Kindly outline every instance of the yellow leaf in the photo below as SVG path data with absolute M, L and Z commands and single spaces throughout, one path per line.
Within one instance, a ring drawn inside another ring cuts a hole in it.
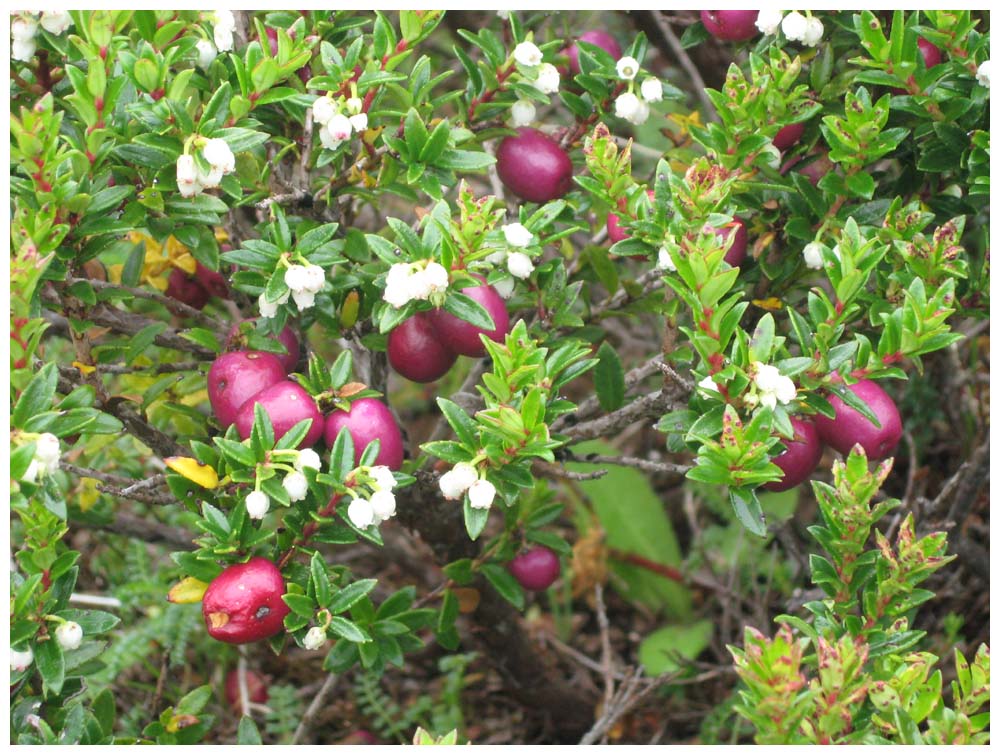
M 98 480 L 93 478 L 83 477 L 81 481 L 76 493 L 76 500 L 82 512 L 87 512 L 99 499 L 100 495 L 98 489 Z
M 89 374 L 95 371 L 96 367 L 91 365 L 84 364 L 78 361 L 72 362 L 72 366 L 76 368 L 85 375 Z
M 218 485 L 218 477 L 216 471 L 210 466 L 202 464 L 192 457 L 169 457 L 164 460 L 167 467 L 204 488 L 213 489 Z
M 209 585 L 193 577 L 186 577 L 172 587 L 168 593 L 167 600 L 170 602 L 180 604 L 188 604 L 200 602 Z
M 770 297 L 766 299 L 756 299 L 752 300 L 753 304 L 758 307 L 770 311 L 777 311 L 782 309 L 784 305 L 781 299 L 774 297 Z
M 194 274 L 196 270 L 196 261 L 188 248 L 173 236 L 167 238 L 166 247 L 167 257 L 174 267 L 178 267 L 188 274 Z
M 216 227 L 214 230 L 214 236 L 217 242 L 222 243 L 229 241 L 229 234 L 224 228 L 220 227 Z

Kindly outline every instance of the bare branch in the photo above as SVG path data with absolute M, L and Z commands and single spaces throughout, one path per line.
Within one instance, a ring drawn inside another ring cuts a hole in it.
M 706 94 L 706 85 L 697 67 L 693 62 L 681 44 L 679 39 L 673 31 L 666 17 L 660 12 L 653 10 L 650 14 L 668 45 L 670 50 L 681 66 L 690 78 L 693 88 L 701 103 L 707 121 L 717 123 L 719 119 L 712 102 Z
M 119 291 L 133 297 L 156 302 L 162 305 L 175 315 L 194 319 L 209 329 L 220 333 L 218 319 L 213 317 L 198 309 L 178 300 L 155 291 L 108 282 L 95 279 L 70 277 L 65 281 L 67 287 L 77 283 L 85 283 L 98 290 L 106 290 Z

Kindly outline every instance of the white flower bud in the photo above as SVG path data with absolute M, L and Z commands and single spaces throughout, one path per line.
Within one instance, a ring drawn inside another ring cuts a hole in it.
M 203 188 L 198 179 L 198 171 L 193 155 L 183 154 L 177 158 L 176 169 L 176 179 L 179 191 L 183 197 L 190 197 L 201 193 Z
M 634 58 L 630 56 L 625 56 L 617 61 L 616 68 L 619 78 L 626 81 L 630 81 L 634 79 L 638 73 L 640 67 L 638 61 Z
M 69 13 L 65 11 L 43 11 L 40 18 L 40 23 L 43 28 L 51 34 L 55 35 L 59 35 L 66 31 L 72 23 L 72 20 Z
M 343 114 L 337 113 L 326 123 L 325 129 L 328 133 L 331 139 L 339 143 L 350 138 L 353 127 L 349 118 Z
M 393 493 L 389 490 L 378 490 L 371 495 L 370 502 L 372 509 L 379 522 L 383 521 L 395 515 L 396 511 L 396 501 Z
M 391 491 L 397 484 L 392 472 L 387 465 L 377 465 L 369 468 L 367 473 L 371 476 L 375 490 L 382 490 Z
M 427 299 L 432 295 L 446 290 L 449 282 L 448 272 L 441 264 L 431 260 L 422 271 L 418 271 L 411 280 L 411 284 L 415 286 L 414 291 L 420 294 L 414 298 Z
M 807 24 L 807 20 L 805 16 L 797 11 L 792 11 L 782 19 L 781 28 L 786 37 L 791 41 L 802 41 L 806 32 Z
M 711 376 L 707 376 L 697 384 L 698 389 L 706 393 L 721 393 L 718 385 Z
M 361 113 L 363 106 L 363 99 L 356 97 L 347 98 L 345 105 L 348 113 L 352 114 L 352 115 Z
M 368 115 L 365 113 L 358 113 L 360 114 L 353 115 L 349 117 L 349 121 L 354 130 L 358 132 L 365 131 L 368 127 Z
M 648 104 L 642 100 L 633 93 L 625 92 L 617 97 L 615 101 L 615 115 L 628 121 L 636 125 L 640 125 L 647 120 L 650 112 Z
M 519 248 L 524 248 L 530 245 L 533 241 L 534 235 L 520 223 L 520 222 L 503 225 L 501 229 L 508 245 Z
M 233 33 L 235 29 L 235 17 L 231 10 L 214 10 L 213 19 L 213 33 L 215 44 L 219 51 L 228 51 L 233 49 Z
M 773 409 L 779 400 L 784 405 L 795 399 L 797 392 L 793 381 L 789 378 L 780 374 L 780 371 L 776 367 L 758 362 L 754 362 L 753 365 L 756 371 L 754 382 L 759 392 L 759 401 L 761 405 Z
M 509 272 L 515 277 L 522 279 L 528 278 L 534 269 L 534 264 L 529 256 L 521 252 L 512 252 L 508 255 L 507 262 L 507 267 Z
M 290 294 L 286 291 L 277 301 L 271 302 L 266 299 L 266 293 L 262 293 L 258 298 L 258 307 L 260 312 L 260 316 L 264 318 L 273 318 L 276 314 L 279 307 L 287 301 Z
M 986 88 L 990 88 L 991 63 L 989 59 L 982 61 L 977 67 L 976 78 L 978 83 Z
M 811 242 L 803 247 L 803 256 L 806 266 L 811 269 L 821 269 L 823 265 L 822 245 L 816 242 Z
M 286 270 L 283 277 L 286 285 L 293 292 L 307 290 L 308 284 L 308 276 L 305 266 L 297 264 L 292 264 Z
M 408 263 L 395 263 L 390 268 L 386 277 L 385 289 L 382 298 L 396 308 L 400 308 L 404 306 L 413 298 L 411 282 L 414 272 L 412 265 Z
M 16 41 L 27 42 L 33 40 L 37 32 L 38 23 L 35 19 L 28 16 L 22 16 L 12 20 L 10 29 L 12 39 Z
M 291 295 L 296 304 L 297 308 L 301 311 L 305 310 L 314 306 L 315 300 L 315 292 L 306 290 L 291 291 Z
M 496 490 L 494 485 L 486 479 L 478 479 L 468 488 L 469 499 L 471 507 L 477 509 L 489 509 L 491 506 L 496 494 Z
M 511 125 L 515 128 L 531 124 L 536 119 L 536 109 L 534 104 L 530 100 L 522 99 L 518 99 L 511 107 Z
M 324 126 L 337 114 L 337 110 L 332 100 L 327 96 L 321 96 L 314 101 L 312 106 L 313 112 L 313 118 L 316 123 Z
M 224 174 L 221 168 L 212 166 L 208 173 L 204 173 L 199 168 L 197 178 L 202 189 L 209 189 L 218 187 Z
M 26 651 L 20 651 L 10 648 L 10 667 L 12 671 L 20 672 L 25 670 L 33 663 L 33 653 L 30 647 Z
M 816 16 L 811 16 L 807 18 L 805 29 L 801 37 L 803 44 L 810 47 L 814 47 L 818 45 L 822 39 L 824 30 L 822 22 Z
M 364 529 L 372 525 L 375 520 L 375 513 L 371 503 L 367 500 L 363 498 L 355 498 L 351 502 L 348 508 L 347 516 L 354 526 L 360 529 Z
M 225 140 L 220 138 L 211 138 L 205 143 L 202 149 L 202 155 L 212 168 L 222 171 L 223 175 L 235 171 L 235 157 L 229 146 Z
M 15 60 L 26 62 L 32 60 L 36 49 L 36 44 L 33 38 L 22 39 L 14 38 L 11 43 L 11 57 Z
M 553 94 L 559 92 L 560 82 L 560 75 L 558 69 L 553 65 L 549 63 L 543 63 L 540 67 L 536 78 L 533 84 L 537 89 L 546 94 Z
M 36 445 L 34 457 L 48 471 L 53 471 L 58 468 L 60 457 L 60 441 L 54 434 L 46 432 L 41 434 L 36 441 Z
M 55 630 L 55 636 L 57 641 L 62 649 L 68 651 L 78 649 L 82 643 L 83 633 L 81 626 L 77 623 L 70 620 L 59 625 Z
M 504 20 L 508 20 L 511 12 L 510 10 L 497 10 L 496 15 L 500 18 Z
M 320 470 L 322 465 L 321 459 L 318 453 L 312 449 L 308 448 L 299 451 L 296 459 L 294 465 L 297 470 L 301 471 L 306 468 L 310 468 Z
M 676 271 L 676 265 L 668 248 L 664 246 L 659 249 L 658 256 L 657 266 L 662 269 L 669 271 Z
M 212 42 L 206 39 L 201 39 L 196 44 L 196 48 L 198 55 L 198 65 L 203 69 L 207 69 L 217 56 L 217 51 Z
M 304 474 L 300 471 L 294 471 L 287 474 L 281 483 L 287 493 L 291 502 L 296 502 L 306 498 L 308 491 L 308 481 Z
M 515 289 L 515 280 L 511 277 L 505 277 L 492 284 L 497 293 L 504 299 L 509 299 Z
M 772 35 L 776 34 L 782 22 L 783 14 L 781 10 L 771 9 L 760 10 L 755 24 L 762 34 L 768 35 Z
M 308 631 L 303 639 L 303 647 L 308 650 L 316 650 L 322 647 L 327 641 L 327 637 L 326 630 L 318 626 L 313 626 Z
M 541 64 L 542 60 L 542 54 L 539 48 L 532 42 L 525 41 L 518 44 L 514 50 L 514 57 L 517 62 L 524 66 L 533 67 Z
M 641 83 L 640 91 L 642 98 L 647 102 L 658 102 L 662 100 L 663 96 L 663 86 L 661 80 L 654 78 L 647 78 Z
M 439 486 L 445 498 L 451 500 L 461 498 L 474 482 L 478 481 L 478 472 L 474 466 L 466 462 L 459 462 L 450 470 L 441 476 L 439 480 Z
M 252 519 L 262 519 L 269 509 L 270 503 L 268 496 L 263 491 L 253 491 L 247 495 L 245 500 L 248 516 Z

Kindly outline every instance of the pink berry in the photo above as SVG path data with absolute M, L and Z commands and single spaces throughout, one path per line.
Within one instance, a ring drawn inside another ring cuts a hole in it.
M 486 355 L 486 349 L 480 338 L 481 333 L 496 342 L 502 342 L 510 329 L 509 316 L 503 299 L 492 286 L 484 284 L 460 289 L 462 293 L 476 301 L 486 309 L 492 317 L 495 327 L 493 331 L 489 332 L 461 319 L 442 309 L 433 310 L 428 313 L 430 322 L 439 336 L 448 346 L 450 350 L 458 354 L 478 358 Z
M 791 422 L 794 432 L 793 439 L 781 438 L 786 448 L 771 461 L 781 469 L 784 475 L 780 480 L 767 483 L 763 486 L 767 491 L 780 492 L 793 488 L 809 478 L 819 463 L 823 450 L 819 435 L 813 422 L 792 417 Z
M 717 228 L 715 232 L 720 239 L 724 241 L 732 234 L 734 236 L 732 244 L 726 254 L 724 260 L 734 267 L 738 267 L 746 257 L 748 241 L 748 237 L 745 223 L 737 217 L 733 221 L 720 228 Z
M 209 299 L 209 294 L 196 278 L 189 275 L 179 268 L 173 268 L 168 278 L 168 284 L 165 292 L 167 296 L 197 309 L 203 309 Z
M 415 382 L 428 383 L 438 379 L 448 372 L 457 359 L 457 355 L 449 348 L 444 339 L 435 329 L 426 313 L 420 312 L 406 320 L 391 331 L 388 338 L 387 352 L 389 363 L 397 373 Z
M 755 25 L 759 11 L 753 10 L 701 10 L 701 21 L 710 34 L 721 40 L 732 41 L 741 41 L 749 39 L 758 34 L 758 30 Z
M 245 440 L 250 437 L 254 421 L 254 408 L 257 404 L 261 405 L 271 421 L 275 439 L 281 438 L 297 423 L 306 419 L 311 419 L 312 423 L 304 439 L 299 443 L 298 448 L 312 447 L 323 435 L 323 418 L 313 397 L 299 384 L 290 380 L 284 379 L 259 392 L 243 404 L 237 413 L 235 423 L 240 437 Z
M 538 130 L 526 127 L 518 128 L 518 135 L 505 138 L 501 143 L 496 154 L 498 175 L 505 186 L 513 193 L 523 200 L 541 203 L 561 198 L 572 188 L 573 165 L 569 157 L 561 147 Z
M 229 566 L 210 583 L 202 599 L 202 610 L 209 635 L 217 640 L 231 644 L 243 644 L 269 638 L 283 630 L 283 620 L 289 610 L 282 597 L 286 590 L 283 575 L 274 563 L 262 557 L 253 557 L 246 563 Z
M 793 123 L 782 127 L 773 138 L 772 142 L 779 151 L 784 151 L 797 143 L 804 133 L 805 127 L 805 123 Z
M 607 232 L 608 238 L 612 244 L 616 243 L 630 237 L 630 235 L 625 230 L 621 228 L 619 216 L 613 212 L 609 212 L 606 223 Z M 647 190 L 648 195 L 652 200 L 655 195 L 654 190 Z
M 337 410 L 328 415 L 325 422 L 324 436 L 327 445 L 332 447 L 341 429 L 347 427 L 352 438 L 355 452 L 355 463 L 359 463 L 366 446 L 376 439 L 380 441 L 380 450 L 372 465 L 384 465 L 393 470 L 401 469 L 404 454 L 402 434 L 389 408 L 381 401 L 375 398 L 362 398 L 351 402 L 350 411 Z
M 239 410 L 247 400 L 266 388 L 278 382 L 286 379 L 286 373 L 281 361 L 276 355 L 257 351 L 237 351 L 220 355 L 213 363 L 208 374 L 208 395 L 214 414 L 223 428 L 228 428 L 235 420 Z
M 298 338 L 290 326 L 286 325 L 275 339 L 285 348 L 286 353 L 282 354 L 275 353 L 283 365 L 286 372 L 293 371 L 298 362 L 300 354 L 300 347 Z M 233 325 L 227 336 L 227 344 L 245 345 L 240 336 L 240 322 Z M 258 319 L 254 318 L 248 321 L 256 323 Z
M 261 704 L 266 703 L 269 698 L 267 685 L 264 679 L 254 671 L 248 670 L 246 674 L 246 682 L 249 702 Z M 240 707 L 239 673 L 234 669 L 228 672 L 225 682 L 225 695 L 230 706 L 236 710 Z
M 917 43 L 919 51 L 921 52 L 926 68 L 931 68 L 941 63 L 943 58 L 940 49 L 932 43 L 922 37 L 918 37 Z
M 579 40 L 596 46 L 604 50 L 617 61 L 622 55 L 622 50 L 616 39 L 607 32 L 600 30 L 591 30 L 583 33 L 578 37 Z M 565 50 L 569 60 L 570 68 L 574 74 L 580 74 L 579 59 L 579 50 L 575 42 Z
M 510 561 L 507 567 L 523 588 L 528 590 L 539 591 L 544 590 L 554 583 L 560 573 L 560 562 L 556 553 L 544 546 L 535 546 L 523 552 Z
M 870 460 L 884 459 L 892 454 L 902 436 L 902 420 L 894 401 L 878 384 L 870 380 L 863 380 L 846 388 L 856 395 L 872 410 L 882 427 L 878 427 L 860 413 L 847 406 L 840 397 L 830 393 L 829 400 L 835 411 L 835 417 L 831 419 L 821 415 L 816 416 L 816 428 L 822 441 L 846 456 L 857 442 L 861 445 Z

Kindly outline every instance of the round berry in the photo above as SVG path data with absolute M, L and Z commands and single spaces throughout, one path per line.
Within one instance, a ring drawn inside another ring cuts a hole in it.
M 274 354 L 256 351 L 236 351 L 220 355 L 213 363 L 208 374 L 208 395 L 214 414 L 223 428 L 227 428 L 235 422 L 237 413 L 246 401 L 264 389 L 286 379 L 286 371 L 280 359 Z
M 943 58 L 942 54 L 940 49 L 932 43 L 922 37 L 918 37 L 917 43 L 919 51 L 922 55 L 926 68 L 931 68 L 941 63 Z
M 540 131 L 527 127 L 517 128 L 518 134 L 504 139 L 497 150 L 496 159 L 497 173 L 504 185 L 513 193 L 523 200 L 541 203 L 561 198 L 572 188 L 573 165 L 567 153 L 557 144 Z
M 304 439 L 299 443 L 298 448 L 312 447 L 323 435 L 323 417 L 313 397 L 299 384 L 290 380 L 284 379 L 264 389 L 245 402 L 237 412 L 235 423 L 240 436 L 244 440 L 250 437 L 254 421 L 255 405 L 260 404 L 268 416 L 272 425 L 275 439 L 281 438 L 297 423 L 306 419 L 311 419 L 312 423 Z
M 727 263 L 734 267 L 738 267 L 746 257 L 748 241 L 746 226 L 744 222 L 738 218 L 734 218 L 734 220 L 721 227 L 716 229 L 715 234 L 724 242 L 731 234 L 733 238 L 732 243 L 724 258 Z
M 388 338 L 387 354 L 389 363 L 397 373 L 410 380 L 422 383 L 429 383 L 443 376 L 455 363 L 457 356 L 446 344 L 443 337 L 436 331 L 429 318 L 428 313 L 420 312 L 403 322 L 391 331 Z
M 793 123 L 782 127 L 773 138 L 773 145 L 780 151 L 784 151 L 797 143 L 804 133 L 805 127 L 805 123 Z
M 298 362 L 300 354 L 300 346 L 298 338 L 290 325 L 286 325 L 278 335 L 275 340 L 283 346 L 286 352 L 285 354 L 274 353 L 282 363 L 286 372 L 293 371 Z M 227 343 L 235 345 L 245 345 L 245 340 L 242 336 L 241 329 L 241 323 L 235 323 L 230 330 L 227 337 Z M 255 318 L 244 322 L 256 323 L 257 319 Z
M 229 298 L 229 288 L 227 280 L 220 272 L 212 270 L 197 262 L 195 274 L 195 278 L 210 296 L 215 296 L 221 298 Z
M 727 41 L 743 41 L 753 37 L 759 32 L 755 25 L 759 11 L 755 10 L 701 10 L 701 20 L 706 29 L 716 38 Z
M 350 411 L 337 410 L 328 415 L 325 422 L 324 436 L 327 445 L 332 447 L 341 429 L 346 426 L 353 440 L 355 455 L 355 464 L 359 463 L 366 446 L 376 439 L 380 441 L 380 450 L 372 465 L 384 465 L 393 470 L 401 469 L 404 454 L 402 434 L 388 406 L 376 398 L 362 398 L 351 402 Z
M 217 640 L 231 644 L 243 644 L 269 638 L 283 630 L 283 620 L 290 610 L 281 597 L 286 591 L 284 579 L 276 564 L 262 557 L 255 557 L 244 563 L 229 566 L 210 583 L 202 599 L 202 610 L 209 635 Z
M 792 417 L 791 422 L 794 432 L 793 439 L 782 439 L 786 449 L 771 460 L 782 470 L 784 476 L 780 480 L 767 483 L 763 486 L 767 491 L 780 492 L 793 488 L 809 478 L 818 465 L 822 456 L 823 448 L 819 435 L 813 422 Z
M 594 45 L 604 50 L 616 61 L 622 56 L 622 50 L 616 39 L 610 34 L 601 30 L 589 30 L 579 35 L 578 40 Z M 566 49 L 571 71 L 575 74 L 580 74 L 579 59 L 579 50 L 575 42 Z
M 463 288 L 461 292 L 483 306 L 489 313 L 495 325 L 494 331 L 487 331 L 461 319 L 443 309 L 434 310 L 428 313 L 429 319 L 435 330 L 452 351 L 458 354 L 478 358 L 486 355 L 486 349 L 479 336 L 484 334 L 493 341 L 502 343 L 510 328 L 509 316 L 503 299 L 493 287 L 485 284 Z
M 863 380 L 846 387 L 873 411 L 881 426 L 878 427 L 860 413 L 847 406 L 839 396 L 830 393 L 829 400 L 835 411 L 834 419 L 817 414 L 816 427 L 822 441 L 846 456 L 855 444 L 861 444 L 870 460 L 884 459 L 892 454 L 902 436 L 902 423 L 899 411 L 891 397 L 876 383 L 870 380 Z
M 173 268 L 168 278 L 168 284 L 165 292 L 167 296 L 197 309 L 203 309 L 209 299 L 209 293 L 199 282 L 195 277 L 189 275 L 179 268 Z
M 544 590 L 554 583 L 560 573 L 561 568 L 558 556 L 555 552 L 544 546 L 534 546 L 524 551 L 509 562 L 508 569 L 524 589 L 538 591 Z
M 612 244 L 616 243 L 630 237 L 630 234 L 623 229 L 620 224 L 620 216 L 613 212 L 608 213 L 606 224 L 608 238 Z M 655 195 L 653 190 L 647 190 L 648 195 L 652 200 Z
M 246 673 L 246 682 L 249 702 L 263 704 L 268 701 L 269 697 L 266 681 L 260 675 L 250 669 Z M 237 670 L 234 669 L 228 672 L 225 681 L 225 696 L 230 706 L 237 709 L 240 704 L 239 675 Z

